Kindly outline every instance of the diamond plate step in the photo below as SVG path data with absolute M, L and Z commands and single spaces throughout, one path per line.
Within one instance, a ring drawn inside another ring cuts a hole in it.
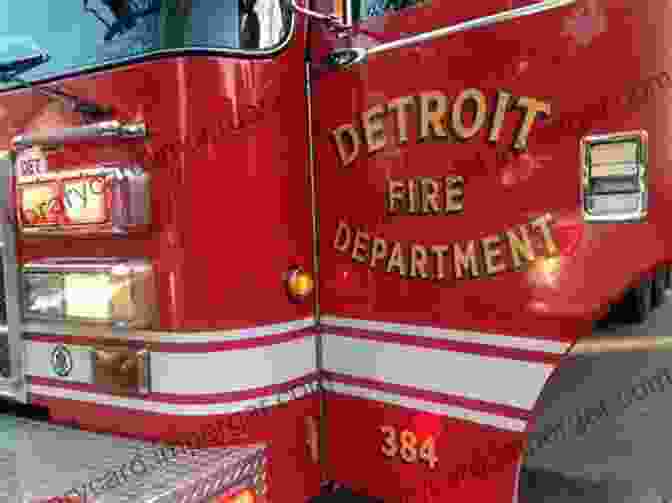
M 265 493 L 266 452 L 263 445 L 230 448 L 174 449 L 152 443 L 89 432 L 63 426 L 0 414 L 0 502 L 31 503 L 46 502 L 55 497 L 67 495 L 81 496 L 74 500 L 83 503 L 198 503 L 208 501 L 213 495 L 233 493 L 246 488 L 252 488 L 261 494 Z

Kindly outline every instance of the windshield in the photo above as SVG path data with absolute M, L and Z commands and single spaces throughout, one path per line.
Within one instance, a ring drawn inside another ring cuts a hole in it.
M 283 45 L 290 33 L 291 15 L 285 0 L 13 0 L 4 2 L 4 8 L 0 8 L 0 63 L 46 50 L 51 57 L 50 61 L 20 75 L 23 79 L 34 80 L 144 56 L 161 50 L 202 49 L 268 54 Z

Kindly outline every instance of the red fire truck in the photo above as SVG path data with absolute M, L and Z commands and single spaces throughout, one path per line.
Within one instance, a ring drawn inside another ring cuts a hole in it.
M 662 3 L 591 0 L 424 2 L 404 0 L 238 0 L 70 0 L 38 3 L 8 2 L 0 23 L 0 132 L 2 144 L 3 397 L 45 412 L 46 419 L 7 418 L 3 479 L 13 480 L 6 494 L 21 501 L 159 501 L 308 501 L 329 480 L 385 502 L 443 502 L 459 495 L 493 503 L 515 500 L 525 443 L 543 385 L 578 338 L 590 336 L 594 321 L 615 310 L 639 322 L 664 298 L 670 254 L 668 171 L 667 59 L 664 27 L 671 7 Z M 150 467 L 144 454 L 156 443 L 196 446 Z

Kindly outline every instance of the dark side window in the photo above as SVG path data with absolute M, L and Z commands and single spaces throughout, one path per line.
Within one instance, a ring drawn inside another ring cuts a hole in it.
M 420 0 L 352 0 L 353 21 L 355 22 L 363 20 L 369 17 L 380 16 L 392 12 L 401 10 L 405 8 L 427 3 L 426 1 Z
M 113 62 L 122 62 L 162 50 L 187 48 L 216 49 L 270 53 L 286 42 L 291 30 L 291 13 L 285 0 L 12 0 L 5 0 L 0 15 L 0 63 L 46 51 L 52 59 L 20 76 L 29 80 L 53 76 Z

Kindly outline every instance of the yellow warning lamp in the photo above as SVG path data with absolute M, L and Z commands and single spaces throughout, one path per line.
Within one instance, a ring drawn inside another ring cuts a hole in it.
M 297 266 L 290 269 L 286 276 L 286 282 L 288 293 L 291 299 L 295 301 L 303 301 L 311 294 L 314 288 L 314 281 L 312 275 L 301 267 Z

